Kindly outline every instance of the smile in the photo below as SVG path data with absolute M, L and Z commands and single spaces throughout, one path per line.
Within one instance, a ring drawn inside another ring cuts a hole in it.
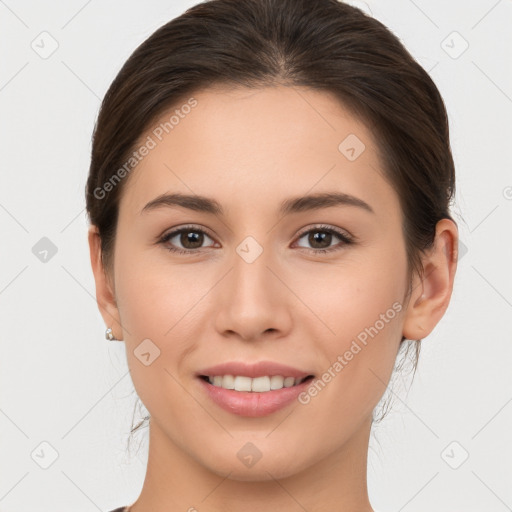
M 312 375 L 300 378 L 289 376 L 285 377 L 280 375 L 264 376 L 253 378 L 239 375 L 235 376 L 229 375 L 203 376 L 200 377 L 206 380 L 215 387 L 220 387 L 227 390 L 233 390 L 241 392 L 249 392 L 262 393 L 296 386 L 313 377 Z

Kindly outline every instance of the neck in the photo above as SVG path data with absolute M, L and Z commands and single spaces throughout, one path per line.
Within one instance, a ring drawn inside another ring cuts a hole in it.
M 145 480 L 139 498 L 130 508 L 130 512 L 171 512 L 179 510 L 193 512 L 219 512 L 227 510 L 235 512 L 266 512 L 270 510 L 307 510 L 311 512 L 330 510 L 341 512 L 372 512 L 367 490 L 367 459 L 371 420 L 367 420 L 337 452 L 330 453 L 313 465 L 302 471 L 283 478 L 275 478 L 269 474 L 268 479 L 255 481 L 230 480 L 229 475 L 218 475 L 201 464 L 170 439 L 152 418 L 150 428 L 148 462 Z

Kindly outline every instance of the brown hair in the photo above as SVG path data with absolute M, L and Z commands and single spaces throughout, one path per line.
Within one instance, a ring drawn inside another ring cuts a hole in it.
M 140 139 L 153 122 L 172 107 L 198 91 L 216 85 L 239 86 L 257 88 L 278 85 L 307 87 L 334 94 L 346 108 L 363 120 L 374 132 L 383 165 L 383 174 L 398 193 L 403 217 L 403 231 L 406 244 L 409 282 L 414 271 L 423 276 L 421 254 L 434 243 L 436 223 L 443 218 L 452 219 L 449 209 L 455 189 L 455 174 L 449 139 L 449 127 L 444 103 L 433 81 L 393 34 L 383 24 L 356 8 L 335 0 L 208 0 L 194 6 L 161 27 L 137 48 L 123 66 L 105 95 L 94 131 L 90 169 L 86 187 L 86 205 L 91 224 L 99 228 L 104 268 L 107 273 L 111 272 L 120 198 L 127 179 L 122 179 L 109 187 L 104 186 L 129 159 Z M 421 340 L 416 340 L 416 363 Z

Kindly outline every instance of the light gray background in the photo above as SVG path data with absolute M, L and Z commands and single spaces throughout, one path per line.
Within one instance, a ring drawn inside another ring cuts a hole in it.
M 0 221 L 2 240 L 0 255 L 1 368 L 0 439 L 0 512 L 106 511 L 132 502 L 139 495 L 145 472 L 147 443 L 126 452 L 126 443 L 136 399 L 128 372 L 123 343 L 107 342 L 97 305 L 86 237 L 84 187 L 89 163 L 90 139 L 102 96 L 129 54 L 158 27 L 195 4 L 196 0 L 134 2 L 73 0 L 48 2 L 0 0 L 0 76 L 1 160 Z M 390 0 L 366 2 L 373 15 L 387 25 L 431 74 L 445 100 L 450 118 L 452 144 L 457 172 L 456 219 L 458 223 L 462 250 L 450 308 L 433 333 L 424 340 L 419 368 L 411 388 L 394 384 L 392 411 L 371 437 L 368 477 L 370 497 L 375 508 L 383 511 L 498 512 L 512 509 L 512 379 L 511 375 L 512 259 L 511 226 L 512 214 L 511 131 L 512 99 L 512 2 L 508 0 L 452 1 Z M 43 262 L 38 243 L 46 236 L 58 249 Z M 58 47 L 52 55 L 44 55 L 56 40 Z M 46 469 L 40 467 L 51 463 L 54 449 L 59 457 Z

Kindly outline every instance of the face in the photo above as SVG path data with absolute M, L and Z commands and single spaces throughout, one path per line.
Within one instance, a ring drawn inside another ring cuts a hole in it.
M 405 241 L 402 232 L 402 215 L 397 194 L 384 178 L 373 134 L 331 95 L 303 88 L 278 87 L 261 89 L 211 89 L 195 94 L 195 107 L 183 109 L 168 134 L 161 127 L 175 111 L 166 114 L 140 139 L 152 147 L 127 179 L 120 204 L 114 263 L 115 297 L 131 375 L 137 392 L 151 415 L 152 443 L 189 458 L 211 472 L 240 480 L 263 480 L 296 474 L 327 458 L 366 444 L 372 412 L 384 393 L 401 340 L 407 285 Z M 296 386 L 262 392 L 225 390 L 217 385 L 222 381 L 230 388 L 230 377 L 209 383 L 200 376 L 213 366 L 239 362 L 241 367 L 212 370 L 213 374 L 241 376 L 236 387 L 281 384 L 278 377 L 313 377 Z M 166 193 L 206 197 L 220 207 L 221 213 L 196 200 L 194 209 L 168 199 L 152 202 Z M 321 200 L 322 194 L 345 194 L 352 201 Z M 254 466 L 239 461 L 260 457 Z M 317 200 L 293 200 L 318 194 Z

